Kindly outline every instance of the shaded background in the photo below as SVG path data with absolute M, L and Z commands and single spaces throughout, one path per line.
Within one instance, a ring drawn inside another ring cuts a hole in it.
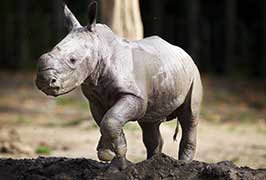
M 266 0 L 222 0 L 218 1 L 208 0 L 140 0 L 140 7 L 144 30 L 144 36 L 158 35 L 171 43 L 179 46 L 186 50 L 193 58 L 202 73 L 205 94 L 201 116 L 198 151 L 196 159 L 209 162 L 225 160 L 230 160 L 242 166 L 261 167 L 266 167 L 266 30 Z M 37 60 L 39 56 L 50 49 L 66 35 L 59 1 L 55 0 L 1 0 L 0 5 L 1 24 L 0 33 L 0 128 L 0 157 L 34 157 L 41 155 L 97 158 L 95 149 L 99 135 L 98 129 L 92 119 L 88 109 L 88 104 L 81 95 L 79 89 L 67 95 L 55 99 L 45 96 L 37 90 L 34 84 L 34 73 Z M 141 141 L 141 133 L 139 127 L 135 124 L 130 124 L 125 127 L 129 143 L 129 157 L 134 161 L 139 161 L 145 159 L 145 151 Z M 165 141 L 164 152 L 176 157 L 177 144 L 172 142 L 172 136 L 176 122 L 170 122 L 161 127 Z M 68 3 L 70 8 L 84 26 L 86 22 L 88 0 L 72 1 Z M 98 21 L 102 20 L 100 11 Z
M 213 1 L 209 0 L 181 0 L 177 1 L 171 0 L 142 0 L 140 4 L 145 36 L 155 35 L 159 35 L 168 41 L 181 47 L 188 51 L 192 56 L 203 72 L 221 75 L 247 77 L 265 78 L 266 60 L 266 3 L 262 0 L 248 0 L 244 1 L 230 0 Z M 59 1 L 52 0 L 42 1 L 27 0 L 23 1 L 15 0 L 2 0 L 0 3 L 0 11 L 2 19 L 0 32 L 1 34 L 1 50 L 0 57 L 1 69 L 22 70 L 35 68 L 36 59 L 45 51 L 49 49 L 65 35 L 63 24 L 62 14 Z M 78 1 L 70 1 L 69 4 L 71 8 L 83 24 L 86 24 L 87 2 L 89 1 L 82 0 Z

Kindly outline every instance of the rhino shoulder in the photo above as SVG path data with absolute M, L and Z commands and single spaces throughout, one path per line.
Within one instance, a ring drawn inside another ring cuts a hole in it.
M 133 52 L 138 51 L 143 53 L 144 54 L 148 54 L 152 56 L 156 55 L 157 53 L 156 54 L 157 50 L 157 46 L 159 42 L 160 44 L 162 40 L 160 37 L 156 36 L 151 36 L 153 37 L 148 37 L 141 40 L 136 41 L 132 41 L 130 44 L 131 46 L 131 50 L 132 48 Z
M 153 46 L 160 45 L 158 46 L 163 45 L 172 45 L 160 37 L 158 36 L 149 36 L 151 37 L 147 37 L 141 40 L 137 41 L 135 41 L 139 44 L 143 44 Z
M 162 38 L 156 35 L 148 37 L 147 37 L 139 41 L 148 40 L 160 40 L 164 41 Z

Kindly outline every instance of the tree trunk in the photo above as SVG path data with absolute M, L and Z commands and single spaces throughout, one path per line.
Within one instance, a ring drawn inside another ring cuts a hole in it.
M 199 50 L 200 46 L 199 33 L 200 7 L 200 0 L 189 0 L 188 3 L 188 22 L 189 44 L 189 48 L 190 54 L 193 58 L 196 63 L 197 63 L 199 56 Z
M 18 1 L 17 6 L 17 29 L 17 38 L 15 44 L 16 42 L 17 47 L 17 51 L 18 53 L 16 58 L 18 58 L 18 63 L 17 67 L 20 69 L 24 69 L 28 68 L 29 63 L 28 58 L 28 51 L 27 32 L 27 19 L 26 21 L 27 15 L 26 16 L 27 10 L 27 5 L 28 1 Z
M 260 73 L 263 77 L 264 78 L 266 79 L 266 3 L 265 1 L 261 2 L 263 3 L 262 13 L 263 18 L 262 19 L 263 32 L 262 34 L 263 38 L 261 39 L 263 39 L 262 56 L 262 62 L 260 68 Z
M 101 17 L 102 23 L 107 24 L 114 32 L 116 34 L 123 37 L 127 38 L 131 40 L 135 40 L 142 39 L 143 37 L 143 26 L 141 18 L 140 10 L 139 5 L 139 0 L 101 0 Z
M 235 69 L 236 53 L 235 49 L 236 47 L 236 30 L 236 16 L 237 8 L 236 10 L 237 1 L 235 0 L 226 0 L 225 15 L 226 13 L 225 22 L 225 29 L 226 35 L 225 33 L 226 38 L 224 39 L 226 39 L 225 46 L 226 44 L 225 51 L 225 70 L 228 75 L 232 75 L 232 72 L 233 74 Z

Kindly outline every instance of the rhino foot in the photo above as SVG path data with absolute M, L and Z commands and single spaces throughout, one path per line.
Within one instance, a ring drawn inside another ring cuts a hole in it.
M 98 151 L 98 155 L 97 153 L 99 160 L 107 162 L 112 160 L 113 159 L 115 155 L 114 152 L 109 149 L 99 149 Z
M 133 163 L 129 161 L 124 157 L 116 157 L 114 158 L 113 159 L 109 165 L 107 169 L 107 173 L 116 173 L 125 169 L 131 164 Z

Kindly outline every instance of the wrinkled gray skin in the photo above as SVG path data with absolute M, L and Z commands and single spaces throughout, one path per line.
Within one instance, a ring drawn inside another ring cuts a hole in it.
M 69 29 L 69 34 L 49 52 L 41 56 L 38 63 L 38 70 L 36 82 L 37 87 L 48 95 L 57 96 L 64 94 L 72 90 L 81 85 L 83 93 L 90 103 L 90 108 L 93 116 L 99 127 L 102 135 L 97 148 L 99 159 L 105 161 L 112 161 L 108 169 L 123 169 L 127 166 L 126 153 L 127 149 L 126 140 L 122 129 L 125 124 L 130 121 L 137 121 L 142 129 L 143 135 L 143 141 L 147 151 L 147 159 L 156 154 L 161 153 L 162 149 L 163 143 L 159 128 L 161 122 L 178 118 L 182 129 L 182 138 L 180 144 L 179 155 L 179 159 L 184 160 L 192 160 L 195 152 L 198 118 L 202 96 L 202 87 L 199 72 L 192 59 L 185 51 L 178 47 L 171 45 L 159 37 L 155 36 L 136 41 L 128 41 L 118 37 L 105 25 L 99 24 L 95 24 L 95 16 L 97 7 L 96 3 L 92 3 L 89 8 L 89 25 L 82 27 L 64 3 L 64 9 L 66 22 Z

